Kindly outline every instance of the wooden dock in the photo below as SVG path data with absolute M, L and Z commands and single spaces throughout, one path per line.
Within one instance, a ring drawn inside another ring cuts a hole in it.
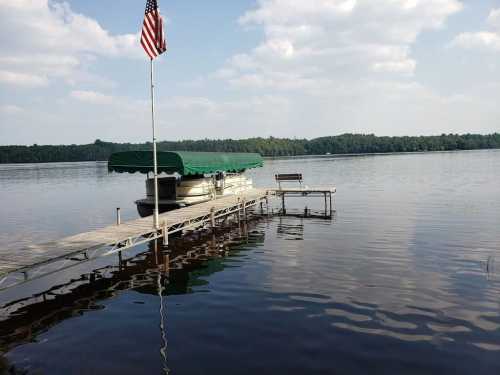
M 324 196 L 325 202 L 325 217 L 332 217 L 332 195 L 336 192 L 336 188 L 298 188 L 280 189 L 252 189 L 240 194 L 224 197 L 160 214 L 159 219 L 160 229 L 154 229 L 152 217 L 148 217 L 108 226 L 104 228 L 71 236 L 58 240 L 17 249 L 13 249 L 7 253 L 1 255 L 0 264 L 0 291 L 77 265 L 83 262 L 121 252 L 132 247 L 154 240 L 162 239 L 164 245 L 168 245 L 168 237 L 174 233 L 206 227 L 215 228 L 220 220 L 226 220 L 233 215 L 236 221 L 245 220 L 248 209 L 260 204 L 262 209 L 264 202 L 269 209 L 269 197 L 278 196 L 282 201 L 282 213 L 286 214 L 285 201 L 285 196 Z M 327 209 L 327 197 L 329 197 L 329 213 Z
M 229 196 L 164 213 L 159 216 L 160 230 L 155 230 L 152 217 L 148 217 L 108 226 L 104 228 L 67 237 L 59 240 L 13 250 L 6 254 L 2 254 L 0 261 L 0 290 L 71 267 L 81 262 L 113 254 L 152 240 L 162 238 L 165 245 L 168 243 L 168 236 L 187 229 L 194 229 L 206 226 L 216 227 L 218 221 L 235 214 L 236 221 L 246 216 L 246 210 L 263 201 L 268 202 L 270 192 L 265 189 L 253 189 L 237 195 Z

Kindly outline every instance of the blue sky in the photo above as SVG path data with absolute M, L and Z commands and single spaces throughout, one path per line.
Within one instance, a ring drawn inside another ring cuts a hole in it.
M 168 52 L 156 61 L 158 139 L 240 138 L 266 136 L 307 138 L 351 132 L 374 133 L 380 135 L 413 135 L 458 132 L 490 133 L 500 131 L 500 8 L 500 0 L 308 0 L 238 0 L 213 2 L 159 0 L 166 23 Z M 132 0 L 110 1 L 0 0 L 0 36 L 3 48 L 0 54 L 0 144 L 34 144 L 86 143 L 98 139 L 123 142 L 142 142 L 150 139 L 148 91 L 148 61 L 137 40 L 146 1 Z

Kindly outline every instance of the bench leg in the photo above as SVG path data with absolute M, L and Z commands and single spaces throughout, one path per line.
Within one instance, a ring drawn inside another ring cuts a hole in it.
M 327 213 L 327 193 L 324 193 L 324 203 L 325 217 L 328 216 Z

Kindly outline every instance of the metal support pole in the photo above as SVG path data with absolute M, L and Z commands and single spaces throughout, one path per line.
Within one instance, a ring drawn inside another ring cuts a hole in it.
M 243 219 L 244 220 L 246 221 L 247 220 L 246 207 L 246 201 L 244 198 L 242 202 Z
M 282 210 L 283 214 L 286 214 L 285 201 L 285 194 L 283 193 L 281 194 L 282 202 Z
M 262 216 L 264 212 L 263 206 L 263 202 L 261 200 L 260 205 L 260 212 Z
M 215 228 L 215 209 L 213 206 L 210 210 L 210 218 L 211 226 L 214 231 Z
M 164 254 L 163 261 L 164 271 L 167 275 L 168 277 L 169 267 L 169 254 Z
M 150 59 L 150 68 L 151 90 L 151 110 L 152 130 L 153 146 L 154 180 L 154 201 L 153 223 L 155 229 L 159 229 L 159 220 L 158 215 L 159 211 L 158 206 L 158 182 L 157 163 L 156 140 L 155 118 L 155 114 L 154 109 L 155 109 L 154 102 L 154 80 L 153 59 Z
M 324 210 L 325 208 L 325 218 L 327 215 L 327 194 L 325 191 L 324 195 L 324 199 L 325 205 Z
M 116 219 L 117 225 L 120 225 L 121 223 L 121 211 L 120 207 L 117 207 L 116 210 Z
M 237 220 L 239 226 L 241 220 L 241 216 L 240 211 L 241 213 L 241 206 L 240 199 L 238 196 L 238 208 L 236 212 Z
M 123 264 L 122 251 L 119 251 L 118 253 L 119 267 L 120 272 L 123 268 Z
M 155 263 L 157 266 L 159 261 L 158 258 L 158 241 L 156 237 L 153 242 L 153 249 L 155 257 Z
M 168 229 L 166 223 L 167 222 L 163 222 L 162 232 L 163 240 L 163 244 L 164 246 L 168 246 Z
M 333 209 L 332 208 L 332 195 L 331 191 L 329 195 L 330 203 L 330 216 L 332 216 Z

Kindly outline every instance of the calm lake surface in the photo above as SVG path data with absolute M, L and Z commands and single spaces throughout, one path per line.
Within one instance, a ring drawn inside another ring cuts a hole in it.
M 338 191 L 335 198 L 336 214 L 332 220 L 294 217 L 259 217 L 243 226 L 194 235 L 185 241 L 173 240 L 168 250 L 144 245 L 122 255 L 127 262 L 120 264 L 115 256 L 102 259 L 0 293 L 0 372 L 19 374 L 340 374 L 382 373 L 387 374 L 500 374 L 500 150 L 467 152 L 266 160 L 265 167 L 250 172 L 257 186 L 274 186 L 273 173 L 303 172 L 306 185 L 335 185 Z M 0 254 L 31 243 L 42 242 L 114 223 L 116 207 L 121 207 L 123 220 L 137 217 L 134 200 L 144 195 L 144 175 L 108 174 L 106 163 L 64 163 L 33 165 L 0 165 Z M 322 209 L 322 199 L 290 199 L 288 207 Z

